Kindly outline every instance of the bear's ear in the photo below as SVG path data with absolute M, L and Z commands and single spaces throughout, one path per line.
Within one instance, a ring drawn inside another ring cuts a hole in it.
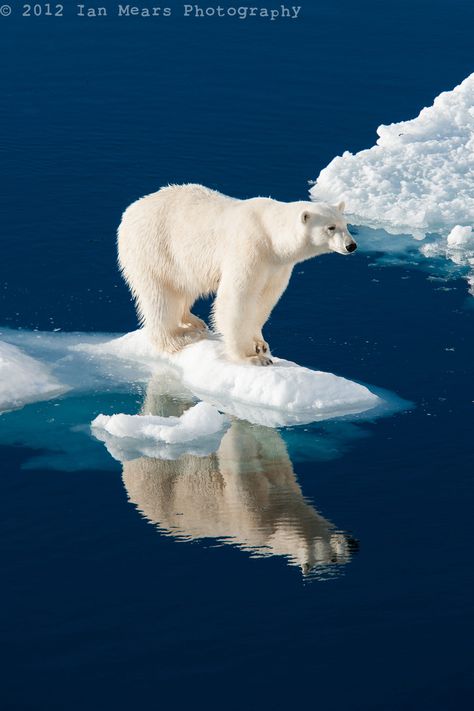
M 303 224 L 306 224 L 308 221 L 310 216 L 310 212 L 306 211 L 302 211 L 300 215 L 300 219 Z
M 342 213 L 344 212 L 345 208 L 345 203 L 346 202 L 342 201 L 337 205 L 337 209 Z

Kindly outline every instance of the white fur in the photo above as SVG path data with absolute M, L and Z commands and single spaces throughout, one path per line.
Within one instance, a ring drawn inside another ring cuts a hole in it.
M 126 209 L 118 233 L 119 264 L 136 301 L 139 316 L 157 349 L 172 352 L 205 335 L 206 324 L 191 313 L 192 304 L 201 296 L 217 293 L 213 308 L 213 327 L 223 335 L 228 358 L 263 365 L 271 363 L 269 349 L 262 336 L 262 327 L 287 286 L 294 264 L 331 251 L 347 254 L 347 247 L 354 243 L 342 214 L 343 204 L 336 207 L 321 203 L 302 202 L 284 203 L 268 198 L 234 199 L 199 185 L 191 184 L 164 188 L 135 202 Z

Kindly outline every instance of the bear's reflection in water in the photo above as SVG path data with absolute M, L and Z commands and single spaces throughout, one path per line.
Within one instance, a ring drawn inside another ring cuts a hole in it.
M 222 439 L 217 452 L 203 457 L 185 454 L 175 461 L 143 457 L 123 463 L 123 481 L 130 500 L 146 518 L 164 532 L 182 540 L 211 539 L 237 546 L 257 556 L 285 556 L 291 564 L 300 566 L 304 574 L 327 571 L 332 564 L 346 564 L 358 544 L 351 537 L 336 530 L 304 497 L 298 483 L 283 439 L 276 430 L 235 419 Z M 179 415 L 188 407 L 162 395 L 159 399 L 146 400 L 144 411 L 156 414 Z

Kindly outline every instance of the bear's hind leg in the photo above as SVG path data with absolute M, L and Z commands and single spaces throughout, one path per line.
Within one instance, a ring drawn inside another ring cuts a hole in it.
M 203 320 L 196 316 L 190 311 L 189 307 L 185 307 L 181 322 L 185 327 L 199 331 L 208 331 L 207 324 Z
M 140 294 L 137 299 L 140 316 L 151 341 L 158 351 L 172 353 L 177 351 L 203 337 L 201 332 L 183 327 L 181 324 L 184 307 L 184 297 L 176 291 L 158 282 L 154 282 L 147 290 L 146 294 Z

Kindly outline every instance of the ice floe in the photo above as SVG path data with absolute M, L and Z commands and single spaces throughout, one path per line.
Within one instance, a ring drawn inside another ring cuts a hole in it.
M 0 432 L 0 445 L 19 445 L 32 451 L 22 464 L 23 468 L 67 471 L 115 469 L 118 463 L 131 462 L 144 457 L 157 460 L 184 461 L 182 457 L 208 457 L 219 450 L 228 428 L 226 423 L 247 422 L 249 433 L 259 424 L 269 431 L 282 425 L 282 433 L 293 459 L 323 461 L 339 456 L 355 439 L 368 434 L 362 427 L 363 421 L 405 410 L 409 404 L 378 388 L 370 403 L 377 402 L 374 407 L 350 416 L 347 405 L 340 401 L 337 410 L 291 412 L 284 409 L 247 405 L 221 397 L 222 402 L 217 405 L 217 397 L 201 396 L 205 403 L 196 407 L 197 395 L 183 383 L 180 369 L 161 359 L 152 351 L 141 333 L 120 337 L 104 334 L 32 332 L 3 329 L 0 336 L 28 356 L 40 361 L 61 386 L 59 392 L 69 389 L 62 398 L 30 404 L 24 411 L 15 410 L 4 415 Z M 194 439 L 182 441 L 179 428 L 166 438 L 177 440 L 169 443 L 142 434 L 147 425 L 171 417 L 165 424 L 179 421 L 182 425 L 203 412 L 205 416 L 192 430 Z M 231 418 L 216 413 L 216 426 L 223 422 L 223 426 L 209 435 L 209 408 L 211 404 Z M 94 427 L 92 437 L 90 424 L 101 412 L 106 414 L 98 422 L 111 423 L 112 434 L 103 428 Z M 248 366 L 257 376 L 265 370 Z M 285 427 L 305 423 L 305 427 Z M 162 419 L 146 420 L 149 415 Z M 114 417 L 118 412 L 126 417 Z M 121 422 L 126 424 L 116 429 Z
M 0 341 L 0 412 L 19 408 L 28 403 L 51 398 L 65 392 L 68 388 L 57 380 L 51 373 L 50 368 L 23 352 L 16 346 Z
M 148 340 L 145 330 L 139 330 L 101 344 L 78 344 L 76 348 L 87 352 L 96 358 L 114 356 L 120 359 L 136 360 L 141 363 L 148 362 L 151 368 L 160 360 L 175 370 L 183 383 L 195 396 L 210 402 L 223 411 L 257 423 L 272 426 L 313 421 L 363 412 L 381 404 L 380 398 L 363 385 L 333 374 L 309 369 L 287 360 L 274 358 L 274 366 L 260 368 L 247 364 L 239 364 L 228 361 L 223 354 L 222 342 L 217 338 L 210 338 L 191 345 L 173 355 L 157 354 Z
M 436 97 L 432 106 L 423 108 L 418 116 L 411 120 L 378 127 L 377 132 L 379 137 L 375 146 L 355 154 L 347 151 L 333 160 L 320 174 L 310 191 L 311 199 L 336 202 L 344 198 L 349 221 L 356 226 L 378 231 L 373 247 L 374 251 L 384 246 L 392 253 L 398 245 L 400 252 L 407 252 L 407 242 L 392 235 L 410 234 L 418 240 L 428 239 L 417 252 L 424 257 L 441 257 L 464 269 L 461 273 L 474 272 L 474 247 L 471 229 L 474 218 L 474 74 L 470 74 L 459 86 Z M 370 230 L 364 243 L 368 244 L 375 234 Z
M 175 355 L 158 354 L 148 341 L 145 331 L 141 330 L 121 336 L 106 334 L 72 334 L 11 331 L 4 329 L 2 336 L 16 352 L 26 357 L 25 382 L 30 379 L 30 362 L 36 362 L 49 374 L 51 388 L 45 387 L 44 397 L 68 390 L 73 394 L 89 392 L 114 392 L 141 393 L 152 378 L 173 383 L 173 390 L 179 389 L 197 399 L 203 400 L 225 413 L 258 424 L 274 427 L 358 414 L 383 406 L 383 399 L 363 385 L 333 374 L 309 369 L 287 360 L 275 358 L 273 366 L 264 368 L 229 362 L 224 356 L 221 340 L 211 336 L 207 339 L 189 346 Z
M 377 145 L 353 155 L 349 151 L 337 157 L 322 171 L 310 192 L 313 199 L 330 201 L 345 200 L 347 212 L 352 222 L 402 233 L 449 232 L 454 225 L 470 225 L 474 213 L 474 72 L 452 91 L 441 93 L 430 107 L 422 109 L 418 117 L 409 121 L 379 126 Z
M 110 454 L 119 461 L 128 461 L 143 456 L 165 459 L 176 459 L 184 452 L 201 456 L 209 454 L 216 450 L 230 420 L 209 403 L 201 402 L 191 407 L 180 416 L 135 415 L 117 414 L 110 416 L 100 414 L 91 423 L 93 435 L 105 443 Z
M 135 415 L 117 414 L 110 416 L 99 414 L 92 423 L 92 427 L 103 429 L 116 437 L 138 439 L 142 438 L 165 442 L 169 444 L 190 441 L 216 433 L 224 427 L 229 420 L 215 408 L 207 403 L 201 402 L 192 407 L 179 417 L 170 416 L 164 417 L 153 415 Z

